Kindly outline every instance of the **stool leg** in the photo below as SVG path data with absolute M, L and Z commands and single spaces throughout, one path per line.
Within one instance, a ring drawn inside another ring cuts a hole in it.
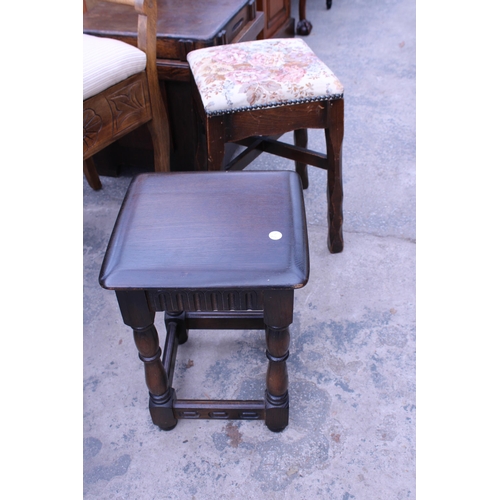
M 299 162 L 295 162 L 295 169 L 297 173 L 301 178 L 302 184 L 303 189 L 307 189 L 309 184 L 308 177 L 307 164 Z M 294 131 L 294 140 L 295 146 L 307 148 L 308 136 L 307 129 L 299 129 Z
M 225 133 L 224 120 L 223 116 L 206 117 L 206 128 L 207 150 L 207 170 L 214 171 L 222 170 L 224 158 L 224 141 Z
M 264 320 L 266 332 L 266 340 L 267 348 L 266 355 L 269 361 L 266 379 L 265 403 L 266 411 L 266 424 L 270 431 L 279 432 L 287 427 L 289 419 L 288 375 L 286 361 L 289 355 L 289 347 L 290 339 L 289 326 L 293 320 L 293 290 L 271 290 L 265 292 L 264 301 Z
M 185 318 L 185 312 L 180 312 L 176 313 L 170 312 L 165 312 L 164 317 L 165 324 L 168 331 L 168 324 L 171 322 L 175 323 L 176 327 L 176 333 L 178 340 L 178 344 L 181 345 L 188 341 L 188 330 L 186 329 Z
M 344 245 L 342 230 L 343 220 L 343 198 L 342 175 L 342 145 L 344 129 L 344 102 L 341 100 L 329 101 L 328 126 L 325 130 L 326 145 L 328 166 L 327 177 L 328 234 L 328 247 L 331 253 L 338 253 L 342 252 Z
M 124 322 L 133 329 L 135 343 L 139 353 L 139 357 L 144 364 L 146 384 L 150 395 L 149 408 L 153 423 L 164 430 L 172 430 L 178 422 L 174 416 L 173 407 L 176 398 L 175 392 L 168 384 L 168 378 L 161 359 L 161 350 L 157 331 L 154 325 L 154 319 L 155 313 L 150 311 L 146 299 L 145 293 L 140 291 L 125 292 L 117 290 L 116 294 Z

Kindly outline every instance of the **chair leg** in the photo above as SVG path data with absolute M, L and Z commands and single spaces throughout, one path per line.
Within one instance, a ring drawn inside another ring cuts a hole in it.
M 92 158 L 87 158 L 89 159 L 83 161 L 83 170 L 88 183 L 92 189 L 97 190 L 101 190 L 102 186 L 96 167 Z
M 158 81 L 153 82 L 149 82 L 152 114 L 152 118 L 148 124 L 148 128 L 152 138 L 154 153 L 154 163 L 156 172 L 170 172 L 170 134 L 169 123 L 165 105 L 161 96 Z
M 296 161 L 295 164 L 295 169 L 297 173 L 300 177 L 302 182 L 303 189 L 307 189 L 309 184 L 307 166 L 307 164 Z M 297 147 L 307 148 L 308 136 L 307 129 L 300 129 L 298 130 L 294 130 L 294 143 Z
M 328 126 L 325 130 L 326 145 L 328 166 L 327 175 L 327 195 L 328 217 L 328 247 L 331 253 L 338 253 L 342 252 L 344 245 L 342 230 L 343 218 L 343 198 L 342 175 L 342 145 L 344 129 L 344 102 L 341 100 L 329 101 Z

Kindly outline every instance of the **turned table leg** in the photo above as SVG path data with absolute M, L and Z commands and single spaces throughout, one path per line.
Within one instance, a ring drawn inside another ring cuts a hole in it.
M 162 362 L 158 334 L 154 324 L 155 313 L 149 310 L 145 293 L 141 291 L 117 291 L 116 293 L 124 323 L 133 329 L 135 343 L 139 353 L 139 357 L 144 364 L 146 384 L 150 395 L 149 408 L 153 423 L 164 430 L 172 430 L 178 421 L 174 416 L 173 406 L 176 398 L 174 390 L 170 387 L 167 374 Z
M 266 409 L 266 425 L 271 431 L 280 432 L 287 427 L 289 419 L 288 375 L 286 361 L 289 355 L 289 348 L 290 338 L 289 327 L 293 319 L 293 290 L 272 290 L 265 293 L 264 308 L 264 322 L 266 326 L 266 340 L 267 348 L 266 355 L 269 361 L 266 379 L 265 403 Z
M 269 361 L 266 379 L 266 391 L 265 395 L 266 413 L 266 425 L 271 431 L 278 432 L 283 430 L 288 425 L 289 407 L 288 382 L 288 375 L 286 361 L 289 355 L 288 349 L 290 340 L 289 329 L 285 328 L 280 330 L 268 327 L 266 329 L 266 338 L 267 348 L 266 355 Z

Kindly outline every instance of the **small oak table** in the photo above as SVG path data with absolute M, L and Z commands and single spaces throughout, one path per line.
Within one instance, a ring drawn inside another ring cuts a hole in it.
M 149 408 L 154 424 L 165 430 L 173 429 L 180 418 L 237 419 L 264 419 L 269 430 L 281 432 L 288 424 L 289 401 L 286 359 L 289 354 L 289 326 L 293 320 L 294 290 L 306 285 L 309 274 L 308 243 L 301 180 L 293 171 L 250 172 L 184 172 L 141 174 L 133 180 L 126 195 L 109 243 L 99 278 L 101 286 L 115 291 L 124 323 L 132 328 L 140 359 L 144 362 L 146 381 L 150 396 Z M 178 400 L 173 385 L 177 347 L 188 340 L 188 329 L 264 329 L 268 363 L 264 400 Z M 163 358 L 154 321 L 156 311 L 165 311 L 166 338 Z

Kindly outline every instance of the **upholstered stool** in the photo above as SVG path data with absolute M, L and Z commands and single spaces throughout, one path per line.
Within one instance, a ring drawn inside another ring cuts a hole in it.
M 199 154 L 198 169 L 220 170 L 223 166 L 225 143 L 232 142 L 247 146 L 246 150 L 227 165 L 225 169 L 242 169 L 256 157 L 256 151 L 263 151 L 295 160 L 296 170 L 300 175 L 304 189 L 308 187 L 307 164 L 327 170 L 328 236 L 328 247 L 333 254 L 343 250 L 342 224 L 343 220 L 342 207 L 343 194 L 342 185 L 341 158 L 344 121 L 343 86 L 335 75 L 314 53 L 301 38 L 260 40 L 205 48 L 192 51 L 187 56 L 195 85 L 194 95 L 206 138 L 201 137 L 199 143 L 206 143 L 208 166 L 202 162 L 205 155 Z M 321 128 L 325 130 L 326 154 L 315 152 L 307 149 L 307 128 Z M 276 140 L 280 135 L 294 130 L 294 146 Z
M 293 320 L 294 290 L 307 284 L 309 270 L 308 244 L 301 181 L 296 172 L 196 172 L 141 174 L 132 181 L 113 230 L 100 274 L 100 286 L 115 291 L 124 322 L 133 329 L 135 343 L 145 367 L 146 382 L 150 395 L 150 411 L 153 422 L 162 429 L 171 430 L 180 418 L 237 419 L 263 419 L 270 430 L 281 431 L 287 426 L 289 402 L 286 360 L 289 352 L 289 326 Z M 189 329 L 265 329 L 268 365 L 264 400 L 177 400 L 173 382 L 177 346 L 187 341 Z M 166 337 L 163 358 L 154 321 L 156 311 L 165 311 Z

